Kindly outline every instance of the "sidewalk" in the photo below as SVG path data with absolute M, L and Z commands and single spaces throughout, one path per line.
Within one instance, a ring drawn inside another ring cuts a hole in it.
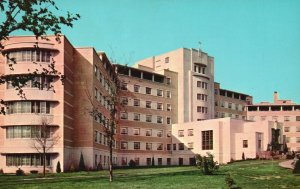
M 292 164 L 292 162 L 295 160 L 290 160 L 286 161 L 279 163 L 279 167 L 280 166 L 284 168 L 286 168 L 293 169 L 294 167 Z

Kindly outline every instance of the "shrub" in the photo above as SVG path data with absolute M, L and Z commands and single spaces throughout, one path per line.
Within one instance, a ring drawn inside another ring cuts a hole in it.
M 0 169 L 0 174 L 4 174 L 4 173 L 3 169 Z
M 152 159 L 152 166 L 155 166 L 155 161 L 153 156 Z
M 241 188 L 237 186 L 234 180 L 231 176 L 230 174 L 227 174 L 225 178 L 225 181 L 229 189 L 241 189 Z
M 300 159 L 296 160 L 293 171 L 294 174 L 300 174 L 300 160 L 298 160 Z
M 16 171 L 16 176 L 24 176 L 25 175 L 23 170 L 20 168 Z
M 61 168 L 60 161 L 57 162 L 56 171 L 57 173 L 61 173 Z
M 214 161 L 214 157 L 211 153 L 207 153 L 207 156 L 202 156 L 198 154 L 197 154 L 195 158 L 196 158 L 196 165 L 202 170 L 203 174 L 208 175 L 213 174 L 214 171 L 218 170 L 219 166 L 218 167 L 218 162 Z
M 30 173 L 33 174 L 38 174 L 38 170 L 30 170 Z
M 71 163 L 69 170 L 69 172 L 74 172 L 75 171 L 75 167 L 73 163 Z
M 133 168 L 134 166 L 135 168 L 136 164 L 134 160 L 130 160 L 129 163 L 129 167 Z
M 100 163 L 98 163 L 97 168 L 97 170 L 103 170 L 102 164 Z
M 81 171 L 85 171 L 86 169 L 83 156 L 82 151 L 81 154 L 79 164 L 78 170 Z
M 245 155 L 243 151 L 242 156 L 242 160 L 245 160 Z

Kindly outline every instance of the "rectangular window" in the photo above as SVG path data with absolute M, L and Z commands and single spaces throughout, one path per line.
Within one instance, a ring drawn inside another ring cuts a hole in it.
M 202 150 L 213 150 L 213 130 L 208 130 L 206 131 L 202 131 Z
M 146 161 L 147 166 L 151 166 L 152 164 L 152 158 L 147 158 Z
M 171 158 L 167 158 L 167 165 L 170 166 L 171 164 Z
M 134 148 L 135 150 L 139 150 L 140 148 L 140 142 L 134 142 Z
M 146 150 L 152 150 L 152 143 L 146 143 Z
M 163 144 L 162 143 L 158 143 L 157 146 L 157 150 L 163 150 Z
M 171 131 L 168 131 L 167 133 L 167 137 L 171 137 L 172 135 L 171 136 Z
M 193 129 L 188 129 L 188 136 L 193 136 Z
M 290 121 L 290 116 L 284 116 L 284 121 L 286 122 Z
M 134 128 L 133 130 L 133 134 L 136 135 L 140 135 L 140 129 L 138 128 Z
M 296 116 L 296 121 L 300 121 L 300 116 Z
M 290 127 L 284 127 L 284 132 L 290 132 Z
M 128 98 L 126 97 L 122 97 L 121 102 L 122 100 L 122 105 L 128 105 Z M 101 98 L 100 97 L 100 99 L 101 99 Z
M 166 96 L 167 98 L 171 98 L 171 91 L 166 91 Z
M 140 106 L 140 100 L 138 99 L 134 99 L 134 106 L 136 106 L 136 107 Z
M 184 150 L 184 143 L 178 143 L 178 150 Z
M 184 130 L 178 130 L 178 137 L 184 137 Z
M 136 121 L 140 121 L 140 114 L 134 113 L 134 120 Z
M 167 76 L 166 81 L 167 85 L 170 85 L 171 83 L 171 78 L 168 78 Z
M 171 124 L 171 118 L 169 117 L 167 117 L 167 124 Z
M 128 142 L 122 141 L 121 142 L 121 149 L 123 150 L 128 149 Z
M 157 123 L 158 123 L 162 124 L 163 122 L 163 120 L 161 116 L 157 116 Z
M 122 91 L 123 90 L 127 90 L 127 83 L 123 82 L 121 86 Z
M 165 63 L 169 63 L 169 57 L 166 57 L 165 59 Z
M 188 150 L 194 149 L 193 148 L 193 144 L 195 143 L 191 142 L 189 143 L 188 144 Z
M 200 88 L 202 87 L 202 85 L 201 81 L 197 81 L 197 87 Z
M 135 165 L 138 166 L 139 166 L 139 158 L 137 157 L 133 160 L 135 160 Z
M 121 112 L 120 116 L 121 114 L 121 119 L 128 119 L 128 114 L 125 112 Z
M 151 136 L 152 135 L 152 131 L 153 130 L 149 129 L 147 130 L 146 131 L 146 136 Z
M 171 111 L 171 104 L 167 104 L 167 111 Z
M 248 140 L 243 140 L 243 148 L 248 148 Z
M 162 103 L 157 103 L 157 108 L 158 110 L 162 110 L 163 108 L 162 109 L 163 105 Z
M 171 149 L 171 144 L 167 144 L 167 151 L 170 151 Z
M 151 96 L 151 91 L 152 89 L 148 87 L 146 87 L 146 94 L 150 94 Z
M 134 85 L 134 92 L 139 93 L 140 90 L 140 86 L 138 85 Z
M 152 115 L 146 115 L 146 122 L 152 122 Z
M 151 108 L 151 101 L 146 101 L 146 108 Z
M 173 144 L 173 151 L 176 151 L 176 144 Z
M 162 158 L 158 158 L 158 166 L 162 166 Z
M 164 131 L 160 130 L 158 131 L 157 132 L 157 137 L 162 137 L 163 136 L 163 132 Z
M 163 91 L 159 89 L 157 89 L 157 96 L 163 96 Z

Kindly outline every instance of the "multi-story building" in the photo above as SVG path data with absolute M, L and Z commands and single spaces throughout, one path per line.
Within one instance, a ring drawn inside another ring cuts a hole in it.
M 300 151 L 300 104 L 295 103 L 290 100 L 280 100 L 278 97 L 278 93 L 274 91 L 274 99 L 273 103 L 267 102 L 263 102 L 247 106 L 247 119 L 253 121 L 257 121 L 270 120 L 283 123 L 284 128 L 283 132 L 286 137 L 285 140 L 289 149 L 295 151 Z
M 151 57 L 137 62 L 134 67 L 158 73 L 166 69 L 178 73 L 178 80 L 177 84 L 178 88 L 178 96 L 181 97 L 177 99 L 178 109 L 178 123 L 181 123 L 197 121 L 214 118 L 214 58 L 205 53 L 200 50 L 183 48 L 182 48 L 160 55 Z
M 111 116 L 111 107 L 110 99 L 115 93 L 117 87 L 121 88 L 118 96 L 123 105 L 118 108 L 118 118 L 113 153 L 113 163 L 118 166 L 128 165 L 129 161 L 133 160 L 138 165 L 151 165 L 154 158 L 154 165 L 177 165 L 192 163 L 192 155 L 196 153 L 204 153 L 208 150 L 214 153 L 220 162 L 226 163 L 231 158 L 239 159 L 241 151 L 252 157 L 260 140 L 264 138 L 263 146 L 270 138 L 270 124 L 264 123 L 260 130 L 254 122 L 246 123 L 241 120 L 232 121 L 228 118 L 217 120 L 206 120 L 215 118 L 215 109 L 219 114 L 223 112 L 231 113 L 233 118 L 243 118 L 244 114 L 242 107 L 253 100 L 251 96 L 214 87 L 214 59 L 200 50 L 181 48 L 174 51 L 140 61 L 136 64 L 135 68 L 119 65 L 112 65 L 104 52 L 97 52 L 92 47 L 76 48 L 62 35 L 60 44 L 55 40 L 55 36 L 48 36 L 48 40 L 37 39 L 33 36 L 23 36 L 21 37 L 11 37 L 3 42 L 4 48 L 0 57 L 0 73 L 11 78 L 26 75 L 36 70 L 38 74 L 31 80 L 29 80 L 23 90 L 27 98 L 20 98 L 17 93 L 13 84 L 9 82 L 5 85 L 0 85 L 0 97 L 4 102 L 6 115 L 0 114 L 0 167 L 6 172 L 15 172 L 17 166 L 27 172 L 31 170 L 41 170 L 43 162 L 40 154 L 32 145 L 35 141 L 35 136 L 40 133 L 39 128 L 43 120 L 47 120 L 47 139 L 56 136 L 57 142 L 47 152 L 46 158 L 48 171 L 54 171 L 59 160 L 63 171 L 78 167 L 81 153 L 87 168 L 108 167 L 110 157 L 109 152 L 107 130 L 110 124 Z M 242 149 L 240 142 L 246 140 L 251 149 Z M 58 72 L 46 72 L 53 64 Z M 180 129 L 188 133 L 185 138 L 178 134 Z M 225 103 L 224 107 L 215 106 L 215 98 L 218 103 Z M 298 105 L 293 105 L 291 110 L 299 110 Z M 59 78 L 60 74 L 64 76 L 63 84 Z M 207 144 L 209 149 L 199 147 Z M 225 145 L 231 145 L 230 149 L 226 150 Z M 194 129 L 193 137 L 190 131 Z M 258 131 L 261 135 L 255 136 Z M 192 150 L 193 141 L 195 146 Z
M 120 146 L 118 155 L 120 160 L 120 165 L 126 166 L 130 160 L 134 160 L 137 165 L 152 165 L 152 159 L 154 159 L 156 165 L 164 165 L 171 164 L 171 126 L 173 122 L 177 122 L 176 118 L 177 108 L 176 104 L 177 98 L 177 74 L 166 69 L 163 75 L 134 68 L 118 65 L 117 68 L 119 75 L 119 79 L 121 83 L 121 88 L 120 97 L 124 106 L 120 112 L 118 139 Z
M 238 92 L 228 90 L 220 88 L 220 84 L 216 82 L 215 83 L 214 85 L 215 89 L 215 118 L 219 118 L 230 117 L 236 119 L 246 119 L 246 110 L 245 106 L 247 105 L 251 105 L 252 103 L 252 96 Z

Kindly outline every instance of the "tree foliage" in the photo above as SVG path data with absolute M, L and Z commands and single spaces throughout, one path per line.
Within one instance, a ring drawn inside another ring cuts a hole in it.
M 56 172 L 59 173 L 61 173 L 61 168 L 60 161 L 58 161 L 56 168 Z
M 81 152 L 79 164 L 78 171 L 85 171 L 86 169 L 84 161 L 83 153 Z
M 198 168 L 202 170 L 203 174 L 208 175 L 214 174 L 212 173 L 217 170 L 218 170 L 219 166 L 217 161 L 214 161 L 214 156 L 210 153 L 208 151 L 206 156 L 202 156 L 198 154 L 195 156 L 196 160 L 196 164 Z
M 296 160 L 293 171 L 294 174 L 300 174 L 300 160 L 298 160 L 300 159 Z

